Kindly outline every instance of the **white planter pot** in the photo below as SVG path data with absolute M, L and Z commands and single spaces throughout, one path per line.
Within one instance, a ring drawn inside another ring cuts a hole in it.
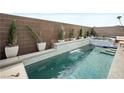
M 5 53 L 7 58 L 12 57 L 13 57 L 17 56 L 19 48 L 19 46 L 15 46 L 11 47 L 7 46 L 5 48 Z
M 79 37 L 79 39 L 84 39 L 84 37 Z
M 46 42 L 40 42 L 42 43 L 37 43 L 37 47 L 39 51 L 45 50 L 46 46 Z
M 94 38 L 94 36 L 91 36 L 91 38 Z
M 69 38 L 72 40 L 76 40 L 76 38 Z
M 58 40 L 59 43 L 63 43 L 65 41 L 63 40 Z

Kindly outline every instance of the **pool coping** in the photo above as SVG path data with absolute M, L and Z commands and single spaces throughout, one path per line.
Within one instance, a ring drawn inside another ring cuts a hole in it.
M 50 49 L 42 51 L 41 51 L 28 54 L 24 55 L 11 58 L 7 58 L 7 59 L 0 60 L 0 68 L 2 68 L 10 65 L 13 64 L 19 63 L 26 59 L 40 55 L 41 55 L 57 50 L 55 49 Z
M 124 79 L 124 48 L 122 47 L 118 44 L 118 47 L 114 58 L 111 66 L 109 71 L 108 78 L 109 79 Z

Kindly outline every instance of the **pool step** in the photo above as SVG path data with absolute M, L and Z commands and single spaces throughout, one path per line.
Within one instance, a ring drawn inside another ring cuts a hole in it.
M 110 48 L 103 48 L 103 49 L 100 53 L 106 54 L 114 56 L 116 52 L 116 49 Z
M 113 53 L 114 52 L 102 51 L 100 53 L 106 54 L 114 56 L 115 54 L 115 52 Z
M 105 50 L 107 52 L 115 53 L 117 51 Z

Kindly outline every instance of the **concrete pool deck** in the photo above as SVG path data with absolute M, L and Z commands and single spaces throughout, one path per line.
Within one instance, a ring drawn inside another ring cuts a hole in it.
M 118 44 L 118 48 L 116 52 L 115 56 L 113 60 L 113 62 L 110 69 L 108 77 L 108 79 L 124 79 L 124 47 L 123 47 L 119 45 Z
M 26 74 L 25 68 L 23 64 L 24 63 L 19 63 L 14 65 L 13 65 L 0 69 L 0 78 L 3 79 L 28 79 L 27 72 Z

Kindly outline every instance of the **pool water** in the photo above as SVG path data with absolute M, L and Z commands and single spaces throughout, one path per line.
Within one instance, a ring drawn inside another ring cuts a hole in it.
M 97 47 L 90 45 L 82 47 L 81 48 L 70 51 L 56 56 L 30 65 L 25 67 L 29 78 L 34 79 L 48 79 L 53 78 L 70 79 L 103 79 L 107 78 L 110 67 L 114 56 L 100 53 L 103 49 L 104 48 Z

